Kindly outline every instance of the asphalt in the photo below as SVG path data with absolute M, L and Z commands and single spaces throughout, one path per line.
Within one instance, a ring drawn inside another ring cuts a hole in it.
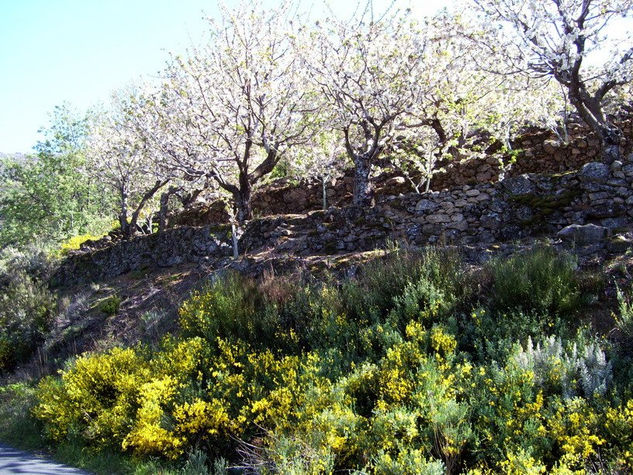
M 0 474 L 15 474 L 48 475 L 70 474 L 81 475 L 89 475 L 87 472 L 60 464 L 40 456 L 12 448 L 6 445 L 0 444 Z

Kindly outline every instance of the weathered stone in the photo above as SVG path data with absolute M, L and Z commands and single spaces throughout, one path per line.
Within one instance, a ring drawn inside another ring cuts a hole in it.
M 427 221 L 431 223 L 447 223 L 451 221 L 450 217 L 448 215 L 444 214 L 432 214 L 427 217 Z
M 560 230 L 557 234 L 560 238 L 580 244 L 592 244 L 604 240 L 608 234 L 608 230 L 606 227 L 598 226 L 594 224 L 588 224 L 582 225 L 576 224 L 572 224 Z
M 438 208 L 438 204 L 428 199 L 421 199 L 416 205 L 415 209 L 416 213 L 420 214 L 428 212 L 432 212 Z
M 617 217 L 614 217 L 602 219 L 600 222 L 602 226 L 611 229 L 617 229 L 625 227 L 629 221 L 625 216 L 621 216 Z
M 534 186 L 527 174 L 526 174 L 515 177 L 510 177 L 503 180 L 501 184 L 506 191 L 511 195 L 523 195 L 530 194 L 534 192 Z
M 611 171 L 614 172 L 621 170 L 623 165 L 621 161 L 617 160 L 615 160 L 615 161 L 611 163 L 610 168 Z
M 625 175 L 629 177 L 633 176 L 633 163 L 628 163 L 630 164 L 625 165 L 622 167 L 622 171 Z
M 183 263 L 198 262 L 207 256 L 218 257 L 230 255 L 231 247 L 227 229 L 215 227 L 206 226 L 197 228 L 191 227 L 182 227 L 146 236 L 139 236 L 129 240 L 119 242 L 112 246 L 68 258 L 59 267 L 52 279 L 54 285 L 71 285 L 84 281 L 95 281 L 113 277 L 142 268 L 167 267 Z
M 460 231 L 466 231 L 469 227 L 468 221 L 462 220 L 463 221 L 453 222 L 447 225 L 450 228 Z
M 601 191 L 603 192 L 599 192 L 589 193 L 588 196 L 589 200 L 593 202 L 597 202 L 597 201 L 606 199 L 610 196 L 609 193 L 605 192 Z
M 615 202 L 611 199 L 607 200 L 605 196 L 605 200 L 604 204 L 595 205 L 587 211 L 587 218 L 610 218 L 614 217 L 619 216 L 625 213 L 626 209 L 624 205 Z
M 628 250 L 633 248 L 633 241 L 625 236 L 619 235 L 611 239 L 607 243 L 607 250 L 610 252 L 621 254 L 625 253 Z
M 579 173 L 579 178 L 584 181 L 593 182 L 602 182 L 606 181 L 609 177 L 609 166 L 603 163 L 599 162 L 591 162 L 584 164 Z
M 476 189 L 470 189 L 465 192 L 465 195 L 469 197 L 475 197 L 479 195 L 480 193 L 480 191 Z

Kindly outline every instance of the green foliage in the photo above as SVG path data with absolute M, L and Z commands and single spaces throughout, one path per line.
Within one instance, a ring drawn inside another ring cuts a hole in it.
M 285 306 L 288 300 L 296 291 L 293 284 L 282 279 L 266 281 L 260 283 L 236 273 L 231 273 L 210 283 L 202 290 L 196 293 L 180 308 L 180 325 L 185 336 L 200 336 L 213 343 L 219 335 L 230 340 L 242 340 L 261 347 L 275 347 L 286 342 L 291 342 L 292 338 L 282 321 Z
M 111 198 L 97 182 L 91 181 L 83 171 L 85 162 L 84 149 L 88 119 L 78 117 L 65 105 L 56 107 L 52 115 L 50 127 L 43 130 L 44 138 L 36 147 L 37 155 L 23 159 L 5 159 L 0 167 L 0 214 L 2 221 L 0 228 L 0 248 L 10 245 L 24 246 L 28 243 L 37 241 L 46 246 L 51 246 L 69 236 L 102 230 L 111 219 L 107 216 L 110 209 Z
M 57 309 L 57 302 L 55 297 L 48 289 L 43 280 L 47 272 L 47 264 L 40 254 L 15 252 L 11 249 L 6 249 L 0 257 L 0 372 L 12 369 L 18 364 L 27 360 L 48 333 Z
M 62 257 L 68 255 L 70 251 L 72 251 L 80 249 L 81 245 L 88 241 L 94 241 L 99 239 L 103 236 L 98 236 L 90 234 L 83 234 L 70 237 L 62 242 L 58 250 L 54 254 L 57 256 Z
M 120 306 L 122 299 L 117 295 L 111 295 L 101 301 L 98 305 L 98 310 L 104 313 L 109 316 L 113 316 L 118 314 Z
M 630 295 L 625 294 L 620 288 L 617 288 L 618 313 L 615 317 L 616 324 L 618 329 L 622 334 L 626 340 L 630 342 L 633 341 L 633 304 Z
M 521 309 L 525 311 L 533 311 L 541 313 L 553 312 L 559 314 L 569 314 L 578 308 L 582 302 L 576 275 L 577 264 L 573 256 L 558 251 L 550 247 L 539 247 L 528 252 L 514 256 L 504 260 L 496 260 L 490 264 L 494 288 L 493 294 L 495 307 L 499 309 Z
M 35 389 L 32 385 L 25 383 L 16 383 L 0 386 L 0 440 L 20 449 L 35 449 L 43 446 L 42 427 L 42 423 L 32 415 L 31 410 L 37 402 Z
M 120 450 L 143 461 L 157 456 L 183 466 L 182 472 L 222 473 L 233 463 L 253 472 L 320 473 L 357 470 L 369 473 L 535 473 L 581 471 L 597 466 L 606 471 L 631 471 L 632 385 L 625 371 L 614 372 L 606 343 L 577 330 L 567 315 L 576 307 L 565 304 L 578 291 L 567 260 L 544 250 L 493 264 L 491 275 L 516 278 L 517 269 L 524 269 L 523 289 L 513 294 L 496 279 L 490 293 L 474 303 L 469 283 L 456 257 L 434 251 L 419 255 L 400 253 L 361 269 L 357 276 L 344 282 L 303 283 L 269 276 L 258 282 L 232 273 L 211 282 L 181 307 L 181 336 L 165 338 L 159 348 L 115 349 L 78 358 L 58 377 L 40 382 L 35 413 L 44 424 L 48 435 L 58 441 L 78 440 L 92 450 Z M 529 307 L 521 299 L 526 287 L 547 299 Z M 543 268 L 555 274 L 553 278 L 542 276 Z

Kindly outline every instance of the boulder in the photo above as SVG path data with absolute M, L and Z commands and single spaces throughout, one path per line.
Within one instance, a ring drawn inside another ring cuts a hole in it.
M 608 234 L 608 229 L 602 226 L 598 226 L 594 224 L 587 224 L 583 225 L 577 224 L 572 224 L 562 229 L 556 234 L 562 239 L 574 242 L 578 244 L 591 244 L 599 242 L 605 239 Z
M 525 174 L 515 177 L 509 177 L 504 179 L 501 184 L 506 191 L 511 195 L 523 195 L 530 194 L 534 192 L 534 185 L 527 174 Z
M 610 171 L 609 166 L 603 163 L 599 162 L 591 162 L 584 164 L 578 175 L 580 179 L 586 182 L 605 182 L 609 177 Z

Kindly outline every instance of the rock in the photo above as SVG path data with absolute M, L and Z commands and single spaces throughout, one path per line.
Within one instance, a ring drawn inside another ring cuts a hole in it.
M 543 142 L 543 148 L 545 152 L 549 154 L 553 154 L 555 152 L 558 147 L 558 142 L 554 140 L 547 140 Z
M 622 172 L 627 176 L 633 176 L 633 164 L 629 163 L 631 164 L 624 165 L 622 168 Z
M 594 202 L 607 199 L 610 195 L 606 192 L 593 192 L 595 193 L 590 193 L 589 192 L 588 197 L 590 201 Z
M 430 200 L 426 199 L 422 199 L 416 204 L 415 211 L 418 214 L 426 213 L 427 212 L 431 212 L 438 208 L 438 204 Z
M 436 214 L 432 215 L 429 215 L 426 220 L 430 223 L 436 223 L 434 224 L 441 223 L 447 223 L 451 221 L 450 217 L 448 215 L 444 214 Z
M 614 217 L 602 219 L 600 222 L 602 226 L 611 229 L 625 228 L 630 222 L 626 217 L 622 216 L 620 217 Z
M 572 224 L 561 229 L 557 234 L 561 239 L 575 242 L 578 244 L 591 244 L 599 242 L 605 239 L 608 234 L 608 228 L 591 224 L 582 225 L 578 224 Z
M 629 238 L 623 235 L 616 236 L 607 243 L 607 251 L 615 253 L 622 254 L 629 250 L 629 249 L 633 248 L 633 241 Z
M 460 231 L 466 231 L 469 227 L 468 222 L 464 220 L 456 222 L 453 222 L 447 225 L 450 228 Z
M 613 173 L 614 172 L 621 170 L 623 165 L 621 161 L 617 160 L 611 164 L 610 169 Z
M 602 219 L 603 218 L 612 218 L 623 215 L 627 211 L 624 205 L 616 203 L 612 199 L 605 203 L 593 206 L 590 210 L 587 211 L 587 217 L 590 218 Z
M 396 176 L 386 180 L 383 185 L 383 187 L 396 187 L 404 185 L 406 182 L 405 178 L 400 176 Z
M 529 194 L 534 192 L 534 185 L 527 174 L 525 174 L 515 177 L 509 177 L 504 179 L 501 183 L 503 187 L 509 194 L 514 195 L 524 195 Z
M 465 192 L 466 196 L 471 197 L 475 197 L 479 195 L 480 193 L 480 191 L 476 189 L 470 189 Z
M 591 162 L 584 164 L 578 175 L 581 180 L 588 182 L 602 182 L 606 181 L 609 177 L 610 170 L 608 165 L 600 162 Z

